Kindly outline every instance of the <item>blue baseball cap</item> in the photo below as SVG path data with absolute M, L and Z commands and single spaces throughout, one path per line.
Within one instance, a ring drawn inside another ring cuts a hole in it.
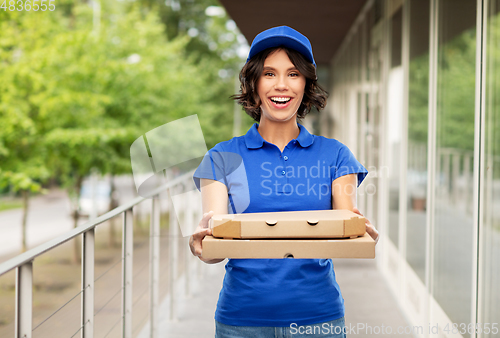
M 268 29 L 258 34 L 254 39 L 251 45 L 248 57 L 247 62 L 258 53 L 268 48 L 283 46 L 297 51 L 300 53 L 310 62 L 316 67 L 312 51 L 312 47 L 310 42 L 307 37 L 295 30 L 287 26 L 280 26 Z

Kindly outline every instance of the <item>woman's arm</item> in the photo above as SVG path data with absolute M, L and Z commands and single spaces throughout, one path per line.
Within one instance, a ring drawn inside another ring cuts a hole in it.
M 223 183 L 213 180 L 205 179 L 201 179 L 201 187 L 202 201 L 203 217 L 194 233 L 191 237 L 189 243 L 192 253 L 206 263 L 211 264 L 217 263 L 222 261 L 225 259 L 219 259 L 207 260 L 202 257 L 202 240 L 207 235 L 211 235 L 212 231 L 208 226 L 209 219 L 215 214 L 227 214 L 228 196 L 227 188 Z
M 340 177 L 334 180 L 332 184 L 332 209 L 346 209 L 354 212 L 362 216 L 363 216 L 357 208 L 356 203 L 357 174 L 348 174 Z M 366 232 L 378 243 L 378 232 L 368 219 L 364 218 L 366 219 Z
M 356 208 L 356 200 L 357 178 L 357 174 L 350 174 L 339 177 L 332 182 L 332 209 L 346 209 L 352 211 L 355 206 Z

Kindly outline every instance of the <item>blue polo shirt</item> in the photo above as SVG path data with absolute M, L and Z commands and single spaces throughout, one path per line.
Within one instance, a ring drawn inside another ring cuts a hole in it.
M 336 178 L 349 174 L 357 174 L 359 186 L 368 172 L 356 159 L 348 148 L 336 140 L 310 134 L 303 126 L 299 125 L 300 134 L 281 151 L 277 146 L 264 140 L 258 132 L 258 125 L 256 122 L 245 135 L 218 144 L 209 151 L 194 174 L 194 181 L 199 189 L 201 178 L 216 180 L 225 184 L 228 188 L 229 212 L 240 213 L 315 210 L 332 209 L 331 185 Z M 288 326 L 292 323 L 299 325 L 315 324 L 344 317 L 344 304 L 330 259 L 229 259 L 225 267 L 226 271 L 215 314 L 215 320 L 228 325 L 245 326 Z

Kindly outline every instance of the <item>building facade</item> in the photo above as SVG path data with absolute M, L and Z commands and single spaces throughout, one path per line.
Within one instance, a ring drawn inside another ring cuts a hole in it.
M 367 3 L 332 60 L 330 69 L 332 98 L 327 115 L 322 115 L 321 133 L 338 138 L 347 144 L 371 171 L 370 177 L 360 192 L 358 205 L 380 227 L 383 239 L 378 249 L 378 264 L 411 324 L 424 327 L 423 337 L 500 337 L 500 122 L 499 87 L 500 83 L 500 1 L 442 0 L 412 0 L 408 1 L 377 1 Z
M 377 263 L 410 323 L 423 328 L 419 337 L 500 337 L 500 0 L 377 0 L 352 3 L 361 8 L 350 8 L 356 12 L 338 47 L 333 47 L 330 62 L 320 65 L 330 96 L 326 111 L 316 116 L 317 133 L 344 141 L 371 172 L 359 191 L 358 207 L 380 230 L 382 238 L 377 247 Z M 282 23 L 297 28 L 310 38 L 314 49 L 320 39 L 312 28 L 304 24 L 304 16 L 291 10 L 289 20 L 265 21 L 258 27 L 259 18 L 250 10 L 245 12 L 246 18 L 228 1 L 221 1 L 250 42 L 256 32 Z M 348 2 L 310 1 L 310 5 L 326 13 Z M 318 26 L 322 34 L 329 30 L 328 15 L 318 15 L 317 21 L 309 24 Z

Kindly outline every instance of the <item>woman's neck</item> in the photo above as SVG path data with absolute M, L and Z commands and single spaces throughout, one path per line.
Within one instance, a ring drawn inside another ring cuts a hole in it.
M 282 151 L 283 151 L 286 145 L 293 139 L 297 138 L 300 133 L 300 130 L 297 124 L 296 119 L 291 119 L 285 122 L 279 122 L 271 121 L 267 119 L 261 119 L 258 129 L 259 134 L 262 136 L 264 140 L 275 145 Z

